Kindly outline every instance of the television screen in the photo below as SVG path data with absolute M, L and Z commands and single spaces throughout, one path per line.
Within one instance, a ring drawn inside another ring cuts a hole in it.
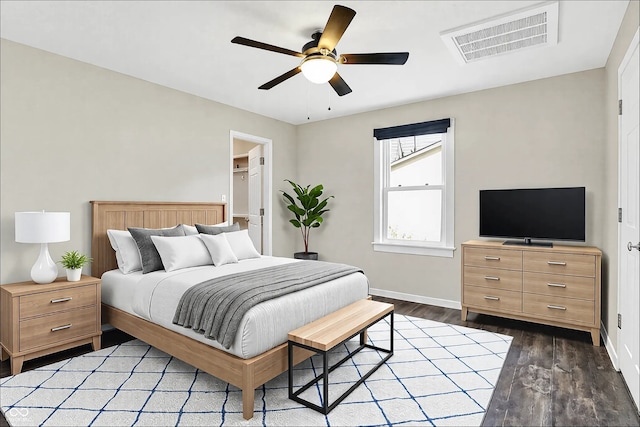
M 570 187 L 565 188 L 506 189 L 502 190 L 480 190 L 480 236 L 489 237 L 521 238 L 526 239 L 526 243 L 530 243 L 531 239 L 585 241 L 585 187 Z

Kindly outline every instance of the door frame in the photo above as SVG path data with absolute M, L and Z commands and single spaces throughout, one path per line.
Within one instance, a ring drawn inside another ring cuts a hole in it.
M 263 221 L 263 255 L 272 255 L 272 140 L 267 138 L 257 136 L 237 131 L 231 130 L 229 144 L 230 149 L 229 160 L 229 198 L 227 206 L 227 216 L 232 219 L 233 207 L 233 155 L 234 139 L 238 139 L 261 145 L 263 146 L 263 152 L 264 162 L 262 179 L 263 192 L 262 196 L 264 212 Z
M 617 250 L 618 254 L 617 267 L 617 276 L 618 280 L 617 295 L 617 312 L 620 313 L 620 309 L 622 296 L 622 282 L 621 278 L 622 264 L 622 258 L 624 255 L 622 243 L 622 231 L 620 223 L 618 223 L 617 242 Z M 622 90 L 621 86 L 622 72 L 625 66 L 630 60 L 633 53 L 640 43 L 640 29 L 638 29 L 628 47 L 623 59 L 620 64 L 618 70 L 618 100 L 622 99 Z M 622 156 L 621 152 L 622 142 L 622 120 L 620 114 L 618 117 L 618 167 L 618 208 L 622 205 L 622 184 L 621 168 Z M 620 354 L 622 345 L 620 337 L 621 331 L 619 328 L 617 334 L 616 354 Z M 615 364 L 618 371 L 622 371 L 618 360 Z

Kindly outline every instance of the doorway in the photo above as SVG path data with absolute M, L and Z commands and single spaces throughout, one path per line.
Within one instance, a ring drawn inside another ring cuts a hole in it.
M 230 186 L 228 206 L 228 216 L 230 223 L 236 222 L 240 224 L 241 229 L 247 229 L 256 249 L 263 255 L 272 255 L 271 224 L 272 188 L 272 170 L 271 166 L 272 148 L 272 140 L 231 130 L 230 135 Z
M 620 370 L 636 405 L 640 410 L 640 366 L 639 349 L 640 321 L 638 310 L 638 302 L 640 298 L 640 147 L 640 76 L 639 33 L 638 30 L 618 70 L 618 86 L 621 109 L 618 122 L 619 154 L 619 177 L 618 186 L 621 215 L 619 219 L 618 236 L 618 344 L 617 350 Z

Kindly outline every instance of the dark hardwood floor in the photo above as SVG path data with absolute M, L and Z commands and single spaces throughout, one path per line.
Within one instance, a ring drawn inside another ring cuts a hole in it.
M 593 347 L 589 333 L 558 328 L 470 313 L 466 322 L 460 321 L 460 311 L 451 309 L 378 297 L 373 299 L 393 303 L 396 313 L 492 331 L 512 336 L 513 340 L 491 402 L 484 420 L 483 426 L 640 426 L 640 417 L 620 373 L 614 370 L 604 346 Z M 91 351 L 89 345 L 25 362 L 22 370 L 29 370 Z M 129 340 L 130 336 L 119 331 L 108 331 L 103 334 L 102 344 L 104 348 Z M 9 360 L 0 364 L 0 377 L 10 376 Z M 0 426 L 8 426 L 5 418 L 0 417 Z

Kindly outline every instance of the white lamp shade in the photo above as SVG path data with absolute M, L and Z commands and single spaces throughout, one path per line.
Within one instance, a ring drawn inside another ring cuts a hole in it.
M 337 65 L 335 61 L 330 58 L 323 56 L 311 56 L 304 59 L 301 65 L 301 69 L 304 76 L 310 81 L 317 84 L 327 83 L 335 74 L 337 70 Z
M 15 212 L 15 241 L 22 243 L 48 243 L 70 241 L 70 212 L 42 212 Z

